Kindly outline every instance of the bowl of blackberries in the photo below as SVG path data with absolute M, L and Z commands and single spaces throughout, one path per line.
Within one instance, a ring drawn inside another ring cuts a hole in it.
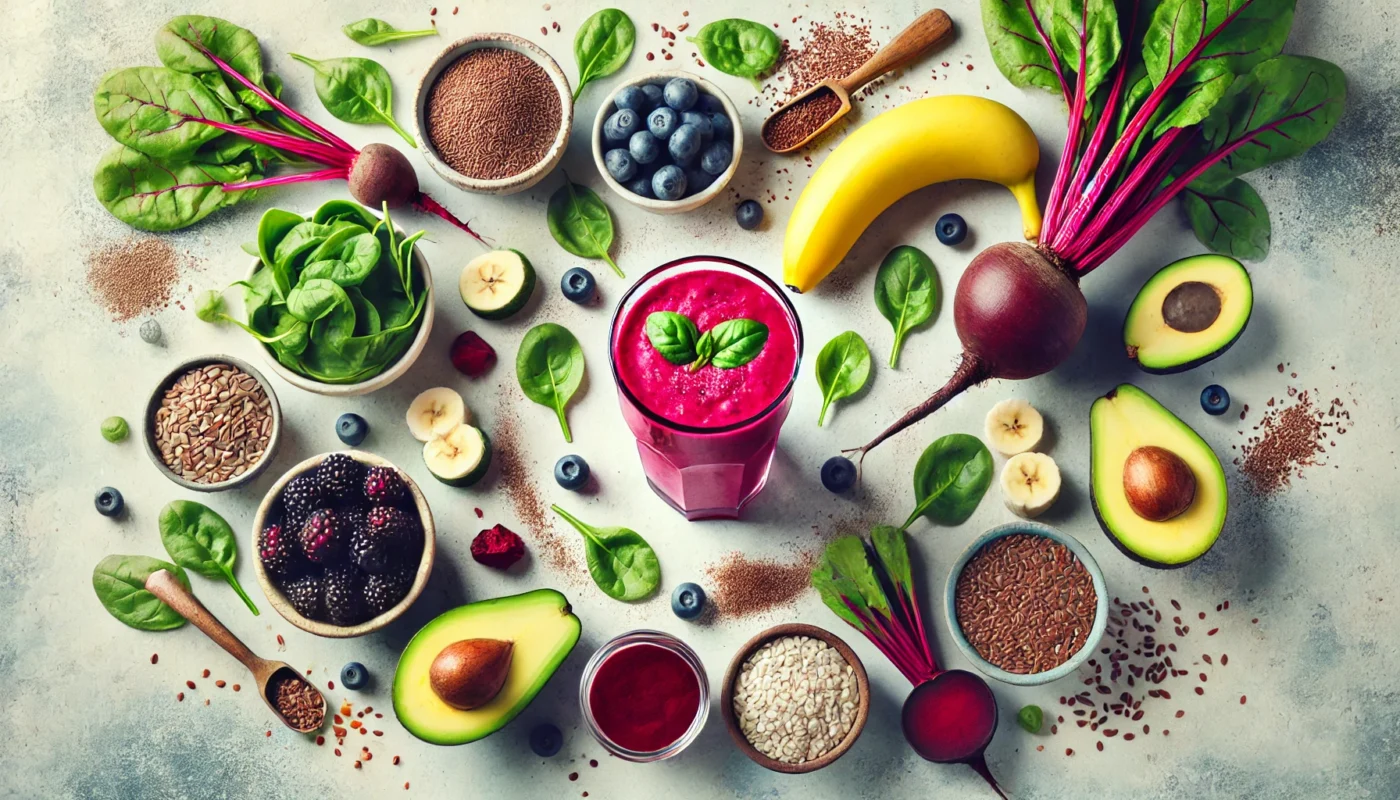
M 342 638 L 360 636 L 383 628 L 403 613 L 421 593 L 431 573 L 435 551 L 435 527 L 426 500 L 413 480 L 386 460 L 366 452 L 350 450 L 308 458 L 279 478 L 262 502 L 254 519 L 255 574 L 266 596 L 277 612 L 297 627 L 320 636 Z
M 710 82 L 685 71 L 667 71 L 646 74 L 615 90 L 600 107 L 593 129 L 592 150 L 597 168 L 612 191 L 632 203 L 654 213 L 669 214 L 694 210 L 719 194 L 735 173 L 742 153 L 742 136 L 737 109 L 726 95 Z

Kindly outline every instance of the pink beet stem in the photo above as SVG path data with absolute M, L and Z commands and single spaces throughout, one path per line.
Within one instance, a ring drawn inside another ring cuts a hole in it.
M 432 213 L 440 217 L 469 234 L 483 245 L 490 247 L 490 243 L 471 228 L 467 223 L 462 221 L 435 200 L 425 193 L 419 192 L 412 202 L 413 207 L 424 212 Z
M 864 625 L 862 632 L 900 671 L 910 682 L 916 685 L 921 681 L 917 661 L 909 659 L 896 644 L 892 642 L 874 614 L 864 614 L 848 598 L 844 600 L 848 608 Z
M 350 155 L 324 144 L 283 133 L 262 130 L 200 118 L 186 117 L 218 129 L 223 130 L 280 150 L 285 150 L 326 165 L 348 169 L 351 161 Z
M 1136 164 L 1123 183 L 1115 189 L 1103 208 L 1098 211 L 1090 224 L 1067 248 L 1056 253 L 1072 262 L 1097 243 L 1105 230 L 1148 178 L 1153 175 L 1169 156 L 1180 138 L 1189 132 L 1184 128 L 1172 128 L 1153 144 L 1146 155 Z
M 1053 45 L 1046 33 L 1038 16 L 1031 0 L 1024 0 L 1024 4 L 1043 46 L 1048 54 L 1054 72 L 1060 85 L 1066 104 L 1073 104 L 1069 86 L 1064 77 L 1062 68 Z
M 304 172 L 240 183 L 222 185 L 223 191 L 240 191 L 294 183 L 338 179 L 346 179 L 348 172 L 343 168 L 330 168 L 322 170 Z
M 1076 157 L 1082 136 L 1083 120 L 1086 101 L 1085 53 L 1086 49 L 1085 34 L 1089 4 L 1085 3 L 1082 13 L 1083 17 L 1080 36 L 1080 53 L 1074 98 L 1070 108 L 1068 129 L 1062 155 L 1046 206 L 1045 217 L 1048 230 L 1042 229 L 1042 238 L 1049 239 L 1054 232 L 1053 222 L 1058 215 L 1070 177 L 1076 165 Z

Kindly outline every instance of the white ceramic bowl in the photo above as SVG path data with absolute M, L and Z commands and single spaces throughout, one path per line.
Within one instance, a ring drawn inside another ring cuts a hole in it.
M 653 213 L 662 214 L 684 213 L 701 207 L 720 194 L 736 172 L 742 155 L 743 134 L 738 111 L 728 96 L 714 84 L 692 73 L 678 70 L 670 70 L 644 74 L 617 87 L 600 107 L 594 122 L 591 138 L 591 148 L 596 167 L 603 180 L 614 193 L 631 203 Z M 602 131 L 605 121 L 616 109 L 615 98 L 623 88 L 655 83 L 664 83 L 673 78 L 686 78 L 694 82 L 702 93 L 707 93 L 719 99 L 733 126 L 732 159 L 728 169 L 714 180 L 705 190 L 675 201 L 666 201 L 639 196 L 629 191 L 609 174 L 604 163 L 604 143 Z
M 525 190 L 536 184 L 556 167 L 564 155 L 573 121 L 573 104 L 572 89 L 567 78 L 554 59 L 542 49 L 526 39 L 508 33 L 478 33 L 459 39 L 440 52 L 418 83 L 415 101 L 414 121 L 421 150 L 429 165 L 445 180 L 456 187 L 469 192 L 498 195 L 509 195 Z M 428 95 L 442 72 L 465 53 L 481 48 L 501 48 L 524 54 L 544 69 L 559 92 L 561 111 L 560 127 L 545 157 L 536 165 L 517 175 L 491 180 L 470 177 L 456 171 L 439 156 L 426 132 L 425 118 Z

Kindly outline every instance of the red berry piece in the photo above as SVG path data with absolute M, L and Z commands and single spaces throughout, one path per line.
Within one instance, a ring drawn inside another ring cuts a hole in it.
M 475 378 L 482 376 L 495 364 L 497 357 L 493 348 L 474 331 L 467 331 L 458 336 L 451 345 L 450 358 L 454 367 L 468 377 Z
M 474 539 L 471 545 L 471 553 L 474 559 L 482 564 L 496 569 L 505 570 L 525 556 L 525 546 L 523 540 L 516 534 L 503 526 L 498 524 L 491 528 L 480 532 Z

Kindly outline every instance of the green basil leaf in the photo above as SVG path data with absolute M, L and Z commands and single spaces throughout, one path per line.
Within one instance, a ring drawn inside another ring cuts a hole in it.
M 565 407 L 581 383 L 585 369 L 583 351 L 574 335 L 564 327 L 553 323 L 544 323 L 533 328 L 526 334 L 517 353 L 516 366 L 517 379 L 525 395 L 534 402 L 554 409 L 567 442 L 573 442 L 565 414 Z
M 609 596 L 622 601 L 640 600 L 652 594 L 660 584 L 660 566 L 655 552 L 641 536 L 631 529 L 620 527 L 596 528 L 585 523 L 554 504 L 551 509 L 571 524 L 584 537 L 587 565 L 594 582 Z
M 769 26 L 743 19 L 731 18 L 709 23 L 687 40 L 696 44 L 704 61 L 724 73 L 750 79 L 758 89 L 759 84 L 756 78 L 772 68 L 781 53 L 782 41 Z
M 205 143 L 221 135 L 223 131 L 197 121 L 205 119 L 222 123 L 230 121 L 227 112 L 215 96 L 197 77 L 166 68 L 152 67 L 133 67 L 107 73 L 100 81 L 94 97 L 94 106 L 99 123 L 114 140 L 153 158 L 174 161 L 189 158 Z
M 225 580 L 245 603 L 254 616 L 259 616 L 258 610 L 231 572 L 237 558 L 237 540 L 230 526 L 220 515 L 202 504 L 176 500 L 166 505 L 159 514 L 158 524 L 162 541 L 173 562 L 182 567 L 208 578 Z
M 409 39 L 439 35 L 436 28 L 407 31 L 399 30 L 388 22 L 374 18 L 365 18 L 341 27 L 342 32 L 349 38 L 359 44 L 372 47 Z
M 290 57 L 309 66 L 314 70 L 317 95 L 328 112 L 342 121 L 358 124 L 384 124 L 396 132 L 413 148 L 417 147 L 416 141 L 398 125 L 393 116 L 392 82 L 388 73 L 383 66 L 369 59 L 351 57 L 316 60 L 291 52 Z
M 994 62 L 1002 73 L 1013 85 L 1022 87 L 1037 86 L 1058 94 L 1063 91 L 1060 77 L 1056 74 L 1050 53 L 1041 36 L 1049 37 L 1052 28 L 1054 0 L 982 0 L 982 20 Z
M 576 101 L 584 87 L 590 82 L 618 71 L 629 58 L 635 44 L 635 28 L 629 17 L 622 11 L 614 8 L 608 8 L 596 12 L 585 21 L 576 34 L 574 41 L 574 53 L 579 71 L 578 83 L 573 96 Z
M 696 357 L 689 367 L 689 371 L 694 372 L 709 364 L 714 355 L 716 343 L 713 329 L 703 333 L 696 344 Z
M 225 192 L 222 185 L 258 179 L 262 176 L 254 172 L 251 164 L 220 165 L 191 162 L 168 162 L 120 144 L 107 151 L 97 166 L 93 180 L 95 196 L 112 215 L 134 228 L 149 231 L 170 231 L 190 226 L 217 210 L 231 206 L 253 193 L 245 191 Z
M 906 334 L 932 317 L 938 301 L 933 262 L 923 251 L 911 246 L 901 245 L 891 250 L 882 262 L 876 275 L 874 298 L 878 310 L 893 326 L 895 338 L 889 362 L 891 368 L 895 368 Z
M 1217 190 L 1194 185 L 1188 186 L 1181 196 L 1186 214 L 1199 241 L 1213 251 L 1244 260 L 1261 260 L 1267 255 L 1271 240 L 1271 224 L 1266 206 L 1252 186 L 1240 179 L 1233 179 Z
M 765 324 L 749 319 L 737 318 L 721 322 L 708 332 L 713 338 L 713 353 L 709 359 L 715 367 L 722 369 L 731 369 L 749 363 L 760 353 L 768 338 L 769 330 Z
M 918 460 L 913 477 L 916 506 L 902 527 L 907 528 L 921 515 L 933 522 L 948 525 L 957 525 L 967 520 L 976 509 L 991 484 L 994 468 L 992 456 L 980 439 L 971 435 L 954 433 L 941 437 L 928 446 Z
M 552 236 L 568 253 L 585 258 L 602 259 L 621 277 L 626 277 L 609 255 L 614 236 L 613 221 L 609 210 L 596 193 L 587 187 L 573 183 L 565 176 L 565 184 L 553 193 L 547 205 L 547 223 Z
M 855 331 L 846 331 L 836 336 L 822 348 L 816 362 L 816 376 L 823 395 L 823 402 L 818 422 L 819 427 L 823 425 L 828 408 L 834 400 L 848 397 L 861 389 L 868 380 L 871 366 L 871 355 L 865 342 Z
M 700 334 L 694 323 L 684 315 L 673 312 L 662 311 L 649 314 L 646 320 L 645 330 L 652 347 L 670 363 L 678 365 L 686 365 L 696 360 L 697 356 L 696 344 Z
M 92 583 L 96 595 L 108 613 L 126 625 L 140 630 L 155 631 L 171 630 L 183 626 L 187 620 L 145 588 L 145 581 L 151 574 L 162 569 L 169 571 L 188 590 L 190 586 L 187 575 L 181 567 L 162 560 L 138 555 L 109 555 L 101 560 L 93 570 Z

